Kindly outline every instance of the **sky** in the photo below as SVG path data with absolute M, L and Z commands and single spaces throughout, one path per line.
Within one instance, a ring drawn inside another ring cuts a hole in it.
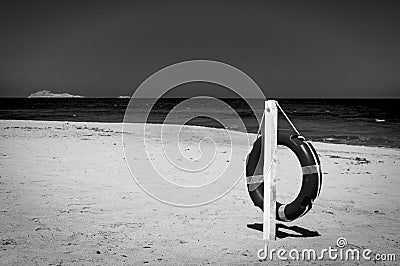
M 306 1 L 123 1 L 21 1 L 0 1 L 0 97 L 25 97 L 36 91 L 45 89 L 54 92 L 65 92 L 91 97 L 117 97 L 121 95 L 131 95 L 144 80 L 155 72 L 169 65 L 187 60 L 204 59 L 219 61 L 232 65 L 248 74 L 262 89 L 267 98 L 400 97 L 400 5 L 399 1 Z M 208 92 L 216 88 L 198 84 L 187 89 Z M 181 96 L 182 90 L 177 90 L 172 96 Z

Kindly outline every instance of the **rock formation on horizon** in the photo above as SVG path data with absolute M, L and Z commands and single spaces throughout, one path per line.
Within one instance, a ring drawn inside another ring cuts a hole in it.
M 83 98 L 83 96 L 77 95 L 72 95 L 68 93 L 53 93 L 47 90 L 40 90 L 42 91 L 35 92 L 28 96 L 28 98 Z

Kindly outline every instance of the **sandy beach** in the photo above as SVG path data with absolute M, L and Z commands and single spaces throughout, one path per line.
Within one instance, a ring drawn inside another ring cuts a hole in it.
M 70 265 L 74 264 L 117 265 L 125 264 L 194 265 L 214 264 L 231 265 L 267 265 L 270 261 L 259 261 L 257 251 L 263 247 L 262 232 L 256 230 L 262 222 L 262 213 L 252 203 L 247 192 L 244 178 L 236 187 L 220 200 L 204 206 L 193 208 L 180 208 L 164 204 L 154 199 L 141 190 L 131 177 L 124 159 L 121 134 L 122 124 L 1 120 L 0 125 L 0 265 Z M 399 203 L 400 179 L 400 150 L 393 149 L 319 143 L 313 143 L 320 156 L 324 174 L 321 194 L 315 202 L 311 211 L 300 219 L 285 224 L 288 228 L 279 228 L 277 241 L 267 245 L 271 248 L 299 249 L 312 248 L 319 250 L 335 245 L 339 237 L 347 238 L 347 248 L 370 249 L 375 253 L 393 253 L 400 257 L 400 207 Z M 281 148 L 278 154 L 278 200 L 289 202 L 295 196 L 299 188 L 301 175 L 298 168 L 290 166 L 295 160 L 287 150 Z M 193 132 L 205 131 L 217 137 L 223 134 L 223 130 L 198 127 L 193 127 Z M 249 148 L 244 144 L 236 149 L 245 158 Z M 223 169 L 224 156 L 222 150 L 218 162 Z M 288 265 L 287 261 L 274 260 L 277 265 Z M 370 265 L 385 265 L 389 263 L 376 261 Z M 352 264 L 366 264 L 363 260 L 350 262 Z M 322 261 L 309 261 L 310 264 L 320 265 Z M 326 258 L 323 264 L 336 264 Z M 166 130 L 170 130 L 175 126 L 169 126 Z M 198 144 L 193 140 L 193 148 Z

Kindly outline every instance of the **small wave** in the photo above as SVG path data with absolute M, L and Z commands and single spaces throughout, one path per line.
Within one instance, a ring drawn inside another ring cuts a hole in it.
M 357 136 L 345 135 L 332 135 L 323 137 L 322 138 L 323 141 L 332 142 L 352 141 L 365 141 L 366 139 L 367 138 Z M 320 138 L 321 140 L 321 137 Z

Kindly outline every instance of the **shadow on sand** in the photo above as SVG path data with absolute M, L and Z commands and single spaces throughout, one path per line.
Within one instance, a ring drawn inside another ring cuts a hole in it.
M 317 231 L 313 231 L 297 226 L 289 226 L 282 224 L 276 224 L 276 237 L 281 239 L 289 237 L 303 238 L 320 236 L 320 235 Z M 256 230 L 263 232 L 263 224 L 257 223 L 253 224 L 248 224 L 247 227 Z M 293 233 L 288 233 L 281 230 L 279 229 L 285 229 L 291 231 L 295 232 Z

